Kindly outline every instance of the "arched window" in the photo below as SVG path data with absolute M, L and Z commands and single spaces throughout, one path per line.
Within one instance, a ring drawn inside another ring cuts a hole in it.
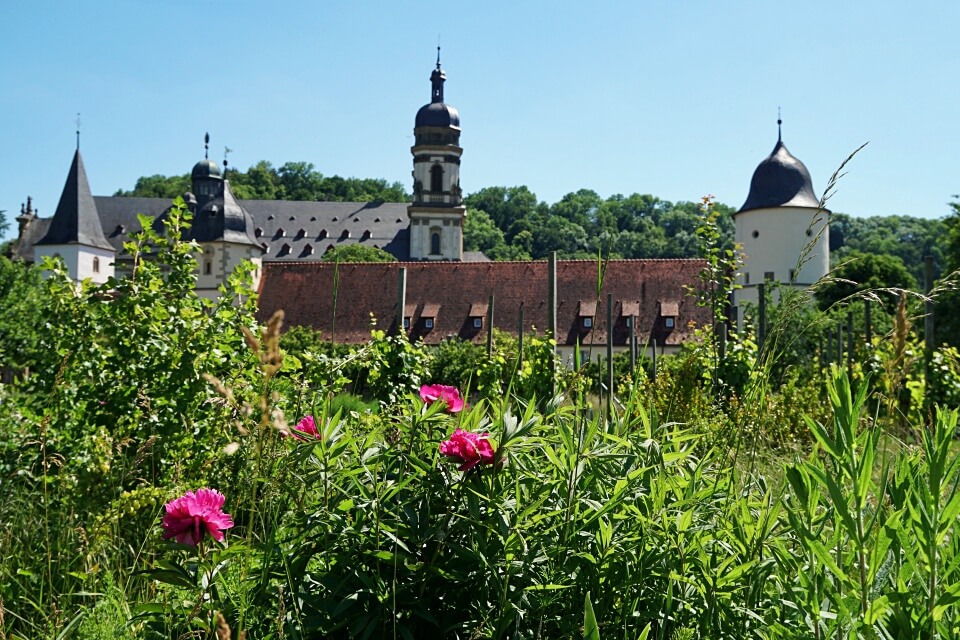
M 433 255 L 441 255 L 441 235 L 439 231 L 433 231 L 431 234 L 431 240 L 430 238 L 431 246 L 430 253 Z
M 100 262 L 99 257 L 95 256 L 94 255 L 93 260 L 92 267 L 93 273 L 100 273 Z
M 438 163 L 432 166 L 430 171 L 431 175 L 431 184 L 430 191 L 433 192 L 438 193 L 443 191 L 443 168 Z

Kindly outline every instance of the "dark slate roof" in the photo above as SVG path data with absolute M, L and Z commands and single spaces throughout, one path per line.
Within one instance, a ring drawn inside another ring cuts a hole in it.
M 22 236 L 18 237 L 14 251 L 15 257 L 28 263 L 34 263 L 34 247 L 39 240 L 45 236 L 49 228 L 52 218 L 36 218 L 31 221 L 23 232 Z
M 292 261 L 318 259 L 330 248 L 345 244 L 360 244 L 382 249 L 402 260 L 409 260 L 409 222 L 406 203 L 285 201 L 275 200 L 248 200 L 241 203 L 254 219 L 254 234 L 259 243 L 267 249 L 264 260 Z
M 208 158 L 198 161 L 194 166 L 191 172 L 191 177 L 193 180 L 210 178 L 222 178 L 222 174 L 220 168 L 216 163 Z
M 401 260 L 409 260 L 409 240 L 407 203 L 374 203 L 261 200 L 239 200 L 239 204 L 246 210 L 252 219 L 254 236 L 258 244 L 267 250 L 263 257 L 267 261 L 279 260 L 286 261 L 318 260 L 330 246 L 358 243 L 383 249 Z M 158 219 L 170 206 L 170 200 L 163 198 L 105 197 L 99 196 L 94 198 L 100 213 L 104 234 L 119 252 L 130 233 L 140 230 L 136 214 L 142 213 Z M 481 252 L 466 252 L 463 259 L 476 261 L 487 259 Z M 46 220 L 40 219 L 31 224 L 30 229 Z
M 95 202 L 90 190 L 89 184 L 79 149 L 76 150 L 67 179 L 54 215 L 50 222 L 45 235 L 34 244 L 41 245 L 57 245 L 76 244 L 109 250 L 113 248 L 104 236 Z
M 805 165 L 788 151 L 782 140 L 778 140 L 777 144 L 769 156 L 760 163 L 753 175 L 749 194 L 745 202 L 737 213 L 755 209 L 783 207 L 802 207 L 819 208 L 819 200 L 814 191 L 811 177 Z
M 459 113 L 455 107 L 441 102 L 435 102 L 426 105 L 420 108 L 417 113 L 415 121 L 415 128 L 428 127 L 455 128 L 459 130 L 460 126 Z
M 418 111 L 415 121 L 415 128 L 428 127 L 450 128 L 459 129 L 460 125 L 459 112 L 452 106 L 444 103 L 443 87 L 446 77 L 441 67 L 438 54 L 437 64 L 431 75 L 432 92 L 431 103 L 424 106 Z
M 137 214 L 145 214 L 156 220 L 171 207 L 171 200 L 166 198 L 116 197 L 94 196 L 100 217 L 103 233 L 118 253 L 122 250 L 122 246 L 131 234 L 142 230 L 138 220 Z
M 200 243 L 220 241 L 246 245 L 261 246 L 254 234 L 255 225 L 252 217 L 236 198 L 232 191 L 229 181 L 225 180 L 223 184 L 222 195 L 208 201 L 196 212 L 190 226 L 183 234 L 185 240 L 193 240 Z
M 363 343 L 370 339 L 371 313 L 381 329 L 395 331 L 399 323 L 397 287 L 399 267 L 407 270 L 406 307 L 412 317 L 409 336 L 434 345 L 450 335 L 477 342 L 485 341 L 485 328 L 474 328 L 473 314 L 494 295 L 494 326 L 516 335 L 522 308 L 525 333 L 547 330 L 547 261 L 526 262 L 444 263 L 351 263 L 338 265 L 322 262 L 265 262 L 260 287 L 259 311 L 262 321 L 283 308 L 288 326 L 310 326 L 323 332 L 326 338 L 345 343 Z M 598 306 L 596 303 L 597 262 L 593 261 L 558 261 L 558 344 L 605 345 L 607 337 L 606 294 L 614 295 L 613 341 L 617 345 L 629 344 L 628 315 L 637 314 L 638 339 L 642 345 L 654 337 L 659 344 L 678 345 L 692 337 L 693 327 L 710 322 L 709 310 L 700 306 L 687 294 L 687 287 L 699 288 L 702 260 L 619 260 L 608 262 Z M 661 307 L 676 304 L 678 315 L 673 329 L 667 328 L 661 314 Z M 591 328 L 585 330 L 580 312 L 581 304 L 598 307 Z M 424 311 L 434 314 L 432 330 L 426 328 Z M 339 289 L 333 288 L 335 270 Z M 334 324 L 334 299 L 338 299 Z

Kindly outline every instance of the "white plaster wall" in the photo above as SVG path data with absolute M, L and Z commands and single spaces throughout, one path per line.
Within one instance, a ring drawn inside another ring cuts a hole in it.
M 797 287 L 808 287 L 829 272 L 829 240 L 828 213 L 811 208 L 791 207 L 760 209 L 735 214 L 735 238 L 745 258 L 740 283 L 743 287 L 734 294 L 736 306 L 740 306 L 743 301 L 757 302 L 757 284 L 764 282 L 764 273 L 773 272 L 773 279 L 785 285 L 790 281 L 790 271 L 797 269 L 802 256 L 803 261 L 794 279 Z
M 254 264 L 256 268 L 254 275 L 253 289 L 257 290 L 262 272 L 262 252 L 259 247 L 242 244 L 226 243 L 210 243 L 203 245 L 202 251 L 194 255 L 198 262 L 197 271 L 197 292 L 204 297 L 215 298 L 219 295 L 217 289 L 229 276 L 244 259 L 248 260 Z M 206 264 L 209 260 L 211 267 L 211 272 L 206 274 Z
M 79 282 L 88 279 L 97 284 L 102 284 L 115 274 L 114 261 L 114 251 L 75 244 L 69 245 L 43 245 L 35 246 L 34 250 L 35 262 L 39 263 L 44 256 L 53 256 L 58 255 L 62 258 L 67 268 L 70 278 Z M 99 272 L 94 271 L 94 257 L 99 258 Z
M 439 209 L 435 211 L 413 210 L 407 210 L 410 218 L 410 253 L 411 259 L 418 260 L 422 259 L 437 260 L 461 260 L 463 253 L 463 225 L 465 217 L 465 209 L 461 207 L 449 209 Z M 430 254 L 431 244 L 430 239 L 434 230 L 439 230 L 441 234 L 441 255 Z M 418 224 L 412 224 L 416 220 Z

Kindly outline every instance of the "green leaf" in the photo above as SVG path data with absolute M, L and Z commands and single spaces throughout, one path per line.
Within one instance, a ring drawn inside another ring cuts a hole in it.
M 584 615 L 584 640 L 600 640 L 599 629 L 591 602 L 589 590 L 585 596 Z

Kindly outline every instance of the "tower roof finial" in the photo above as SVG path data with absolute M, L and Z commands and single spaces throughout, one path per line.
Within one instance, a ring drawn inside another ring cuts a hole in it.
M 80 127 L 81 123 L 80 114 L 78 111 L 76 119 L 76 148 L 79 152 L 80 144 Z
M 781 127 L 782 123 L 780 107 L 778 105 L 778 117 L 777 121 L 778 127 L 778 143 L 783 141 L 782 140 L 782 129 Z
M 209 159 L 209 145 L 210 137 L 208 132 L 206 132 L 205 135 L 204 139 L 205 153 L 205 159 Z
M 437 58 L 436 67 L 438 70 L 441 68 L 440 55 L 441 50 L 440 41 L 440 34 L 438 34 Z

